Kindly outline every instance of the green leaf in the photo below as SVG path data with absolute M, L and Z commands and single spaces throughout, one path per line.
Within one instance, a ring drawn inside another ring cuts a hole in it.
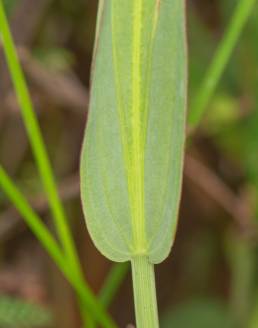
M 175 234 L 181 188 L 183 155 L 185 134 L 187 63 L 186 56 L 185 25 L 185 2 L 181 0 L 124 0 L 105 0 L 100 2 L 93 69 L 89 118 L 81 157 L 81 184 L 82 200 L 88 228 L 97 247 L 108 258 L 115 261 L 127 261 L 138 255 L 148 256 L 152 263 L 158 263 L 168 256 Z

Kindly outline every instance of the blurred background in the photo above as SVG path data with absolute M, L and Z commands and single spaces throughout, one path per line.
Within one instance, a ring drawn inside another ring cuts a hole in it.
M 179 226 L 174 248 L 168 259 L 156 268 L 158 298 L 162 327 L 167 328 L 233 328 L 258 327 L 257 216 L 258 210 L 258 6 L 249 20 L 214 96 L 209 104 L 204 119 L 188 140 Z M 86 229 L 80 205 L 78 170 L 81 145 L 87 114 L 89 79 L 95 28 L 97 0 L 6 0 L 5 3 L 12 29 L 43 133 L 58 182 L 60 194 L 64 201 L 87 280 L 95 292 L 99 291 L 112 264 L 101 256 L 92 244 Z M 80 319 L 73 291 L 12 206 L 0 189 L 0 327 L 80 328 Z M 0 43 L 0 161 L 51 229 L 53 225 L 22 121 Z M 236 5 L 237 0 L 187 0 L 190 83 L 189 81 L 189 110 L 218 44 Z M 109 308 L 120 328 L 134 322 L 131 279 L 129 271 Z

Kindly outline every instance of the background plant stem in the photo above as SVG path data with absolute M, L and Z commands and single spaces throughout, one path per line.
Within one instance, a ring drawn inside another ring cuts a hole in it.
M 155 282 L 154 265 L 150 263 L 147 257 L 140 256 L 134 258 L 131 263 L 132 265 L 133 289 L 134 291 L 134 299 L 136 318 L 136 326 L 139 328 L 159 328 L 158 312 L 157 308 L 156 291 Z
M 119 287 L 123 281 L 128 272 L 129 268 L 129 262 L 127 263 L 122 263 L 114 264 L 111 269 L 99 294 L 99 300 L 103 306 L 108 307 L 112 301 Z
M 15 47 L 10 30 L 2 1 L 0 0 L 0 29 L 3 42 L 3 46 L 8 66 L 16 93 L 21 110 L 21 112 L 30 142 L 36 163 L 38 167 L 40 175 L 50 207 L 57 231 L 60 240 L 69 264 L 69 270 L 73 271 L 74 279 L 78 279 L 84 284 L 83 275 L 77 253 L 67 221 L 66 215 L 57 191 L 57 188 L 44 142 L 33 106 L 24 75 L 20 65 Z M 89 313 L 82 313 L 82 320 L 88 317 Z M 88 310 L 85 306 L 79 306 L 83 312 Z M 85 288 L 88 288 L 85 283 Z M 87 321 L 85 325 L 89 322 Z
M 210 66 L 207 71 L 203 81 L 195 98 L 191 107 L 188 119 L 189 124 L 192 129 L 196 128 L 200 122 L 207 106 L 209 102 L 212 97 L 222 75 L 226 67 L 239 38 L 242 31 L 256 3 L 256 0 L 242 0 L 238 2 L 238 3 L 231 20 L 214 56 Z
M 48 199 L 59 237 L 65 252 L 67 255 L 72 265 L 73 269 L 76 268 L 77 274 L 79 271 L 79 264 L 75 249 L 62 205 L 60 200 L 49 160 L 38 122 L 35 114 L 25 78 L 20 65 L 17 54 L 4 10 L 2 0 L 0 0 L 0 29 L 3 42 L 3 46 L 8 66 L 21 110 L 22 117 L 25 125 L 36 163 L 38 167 L 41 179 Z
M 1 35 L 8 65 L 21 109 L 22 114 L 34 155 L 51 209 L 59 237 L 66 254 L 64 256 L 62 251 L 59 247 L 37 215 L 26 201 L 25 199 L 20 198 L 21 194 L 17 192 L 13 194 L 7 192 L 8 187 L 12 186 L 14 191 L 14 185 L 1 167 L 0 183 L 2 187 L 7 193 L 9 197 L 19 210 L 27 223 L 44 246 L 62 271 L 63 271 L 59 257 L 68 257 L 70 264 L 68 269 L 73 271 L 73 279 L 79 279 L 83 284 L 82 288 L 90 290 L 87 284 L 83 282 L 83 276 L 76 250 L 70 231 L 62 204 L 59 198 L 55 181 L 45 146 L 33 107 L 27 84 L 20 65 L 4 9 L 2 0 L 0 0 L 0 25 Z M 127 266 L 118 264 L 114 266 L 101 292 L 100 296 L 103 300 L 103 305 L 107 306 L 109 305 L 127 270 Z M 85 299 L 79 301 L 80 304 L 81 314 L 85 327 L 89 327 L 92 323 L 85 305 Z M 45 247 L 53 244 L 55 247 Z M 46 244 L 45 240 L 52 241 Z M 5 185 L 8 180 L 8 186 Z M 86 299 L 86 306 L 88 302 Z
M 50 233 L 45 225 L 31 207 L 23 196 L 12 182 L 1 166 L 0 167 L 0 185 L 10 200 L 15 206 L 34 234 L 52 258 L 61 271 L 73 287 L 77 293 L 81 302 L 90 310 L 96 320 L 106 328 L 112 328 L 116 327 L 111 318 L 108 316 L 94 296 L 86 282 L 74 274 L 74 272 L 70 270 L 70 266 L 60 247 Z
M 227 237 L 228 247 L 228 258 L 230 266 L 231 272 L 231 297 L 230 302 L 233 321 L 234 327 L 239 328 L 245 328 L 250 317 L 251 311 L 252 298 L 253 294 L 252 288 L 254 280 L 255 264 L 254 266 L 255 260 L 254 251 L 253 247 L 252 242 L 235 231 L 230 233 Z

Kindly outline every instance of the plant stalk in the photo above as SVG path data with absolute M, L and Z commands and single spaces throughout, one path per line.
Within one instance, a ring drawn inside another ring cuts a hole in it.
M 21 111 L 21 113 L 31 146 L 34 157 L 49 204 L 55 223 L 59 237 L 65 252 L 71 263 L 73 268 L 78 275 L 81 275 L 79 262 L 75 247 L 69 228 L 63 206 L 59 197 L 55 180 L 45 145 L 29 91 L 25 77 L 20 64 L 16 49 L 5 12 L 2 0 L 0 0 L 0 30 L 3 48 L 10 74 Z
M 200 122 L 205 112 L 207 106 L 214 93 L 216 88 L 227 65 L 234 49 L 246 23 L 250 15 L 254 9 L 254 7 L 257 2 L 256 0 L 242 0 L 237 2 L 236 8 L 231 19 L 223 37 L 220 43 L 212 61 L 207 71 L 203 81 L 195 98 L 188 118 L 188 122 L 191 128 L 191 129 L 195 129 Z
M 66 257 L 69 262 L 70 271 L 72 271 L 75 279 L 83 280 L 83 274 L 78 256 L 71 232 L 69 227 L 67 218 L 60 198 L 58 194 L 57 188 L 53 172 L 38 121 L 35 112 L 24 74 L 21 67 L 9 25 L 2 0 L 0 0 L 0 36 L 2 40 L 3 48 L 6 58 L 7 63 L 17 97 L 18 102 L 20 106 L 22 116 L 33 152 L 36 164 L 38 168 L 41 179 L 54 221 L 55 226 Z M 89 313 L 82 313 L 82 318 L 84 318 Z M 85 306 L 81 307 L 82 311 L 86 311 Z
M 103 286 L 98 296 L 98 298 L 101 304 L 106 308 L 110 305 L 118 289 L 124 280 L 129 268 L 129 264 L 127 261 L 126 263 L 122 263 L 114 264 L 113 265 L 109 273 L 106 278 Z
M 69 264 L 62 250 L 57 242 L 53 237 L 46 226 L 37 214 L 31 207 L 27 201 L 0 165 L 0 185 L 8 198 L 13 204 L 44 248 L 48 253 L 75 290 L 78 296 L 81 301 L 80 305 L 86 307 L 86 310 L 90 310 L 90 311 L 97 322 L 100 323 L 103 328 L 116 328 L 116 325 L 104 309 L 104 308 L 97 300 L 88 285 L 83 279 L 82 277 L 75 276 L 74 272 L 70 270 Z M 85 319 L 84 326 L 89 328 L 89 317 L 86 318 L 87 312 L 83 311 L 83 315 L 82 319 Z
M 34 156 L 50 207 L 56 228 L 62 247 L 61 254 L 58 256 L 63 256 L 69 264 L 69 275 L 72 275 L 73 280 L 81 284 L 80 288 L 86 292 L 77 294 L 83 299 L 79 299 L 81 314 L 84 326 L 88 327 L 92 321 L 84 296 L 88 294 L 89 300 L 93 301 L 94 296 L 91 292 L 88 285 L 84 279 L 84 277 L 77 252 L 69 226 L 65 211 L 63 205 L 59 196 L 53 172 L 42 135 L 27 84 L 19 60 L 6 15 L 2 0 L 0 0 L 0 42 L 2 38 L 3 49 L 5 53 L 9 70 L 20 107 L 22 116 L 27 132 Z M 52 237 L 44 227 L 40 225 L 40 221 L 28 204 L 25 204 L 29 206 L 20 206 L 23 208 L 26 222 L 27 214 L 29 213 L 30 221 L 29 225 L 33 226 L 33 230 L 39 238 L 41 242 Z M 5 189 L 7 183 L 12 181 L 7 181 L 7 176 L 0 166 L 0 184 Z M 105 318 L 106 314 L 104 311 L 104 316 L 103 327 L 111 327 L 111 325 L 105 323 Z M 13 201 L 17 203 L 20 195 L 16 193 L 17 198 Z M 94 310 L 99 307 L 93 306 Z M 42 237 L 42 229 L 44 233 Z
M 131 262 L 132 268 L 133 285 L 136 320 L 136 324 L 137 328 L 158 328 L 159 326 L 158 314 L 156 294 L 155 280 L 154 265 L 149 262 L 148 258 L 143 256 L 133 258 Z

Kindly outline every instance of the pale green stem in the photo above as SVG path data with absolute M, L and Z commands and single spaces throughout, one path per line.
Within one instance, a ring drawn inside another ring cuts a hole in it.
M 134 295 L 134 299 L 136 318 L 136 324 L 137 328 L 158 328 L 159 326 L 158 314 L 156 294 L 155 280 L 154 265 L 149 262 L 148 258 L 143 256 L 133 258 L 131 262 L 132 268 L 133 285 Z
M 213 95 L 221 77 L 226 67 L 243 29 L 256 3 L 256 0 L 240 0 L 242 1 L 237 1 L 238 3 L 228 27 L 209 67 L 207 71 L 203 81 L 195 98 L 191 109 L 188 118 L 191 129 L 194 129 L 199 123 L 206 109 L 209 102 Z

